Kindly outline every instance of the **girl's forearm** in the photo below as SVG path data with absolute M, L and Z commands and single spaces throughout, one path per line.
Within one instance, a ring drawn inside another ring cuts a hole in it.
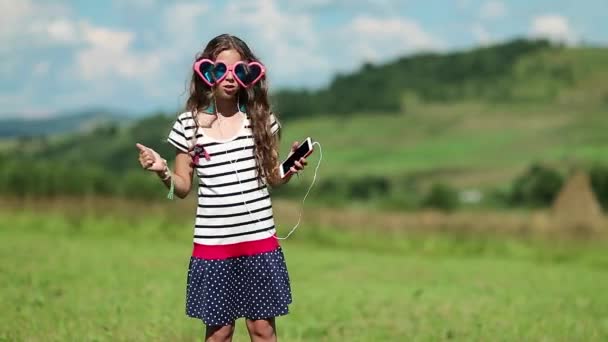
M 187 196 L 190 191 L 191 184 L 185 179 L 181 176 L 171 172 L 171 177 L 165 178 L 165 174 L 162 172 L 157 174 L 167 189 L 169 189 L 171 185 L 171 180 L 173 180 L 174 188 L 174 192 L 176 196 L 183 199 Z
M 291 174 L 283 178 L 281 178 L 278 167 L 275 170 L 274 176 L 269 180 L 270 185 L 273 187 L 277 187 L 285 184 L 288 183 L 291 178 Z

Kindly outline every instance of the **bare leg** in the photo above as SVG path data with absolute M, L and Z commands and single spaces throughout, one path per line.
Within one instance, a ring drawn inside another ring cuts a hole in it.
M 271 318 L 269 319 L 264 319 L 256 320 L 246 319 L 246 323 L 250 338 L 252 342 L 277 342 L 275 319 Z
M 231 342 L 234 331 L 234 322 L 230 325 L 222 326 L 206 326 L 205 341 L 208 342 Z

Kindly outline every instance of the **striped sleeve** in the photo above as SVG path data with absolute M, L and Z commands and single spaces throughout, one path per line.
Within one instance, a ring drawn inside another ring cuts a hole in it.
M 187 138 L 185 132 L 184 126 L 181 118 L 178 118 L 175 122 L 168 136 L 167 141 L 181 151 L 188 153 L 191 143 Z
M 276 135 L 279 131 L 281 127 L 280 123 L 277 119 L 275 115 L 272 113 L 271 112 L 269 119 L 271 133 L 274 135 Z

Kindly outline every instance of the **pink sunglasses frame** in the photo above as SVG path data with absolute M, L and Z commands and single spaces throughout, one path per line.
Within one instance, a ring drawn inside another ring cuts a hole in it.
M 245 63 L 244 61 L 240 61 L 230 65 L 222 61 L 214 61 L 205 58 L 195 62 L 193 66 L 193 69 L 204 82 L 211 87 L 220 83 L 227 77 L 228 73 L 232 73 L 234 78 L 242 87 L 247 88 L 251 87 L 257 82 L 265 75 L 266 69 L 261 63 L 257 62 L 253 62 Z M 226 65 L 226 72 L 218 79 L 213 82 L 209 82 L 200 71 L 200 66 L 204 63 L 208 63 L 214 66 L 219 63 Z M 241 64 L 248 66 L 246 67 L 256 66 L 260 68 L 260 73 L 254 80 L 247 84 L 246 84 L 238 77 L 234 71 L 236 67 Z

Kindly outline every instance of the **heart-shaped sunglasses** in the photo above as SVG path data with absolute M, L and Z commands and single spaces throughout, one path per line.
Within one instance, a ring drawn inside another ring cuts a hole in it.
M 261 64 L 257 62 L 252 62 L 246 63 L 242 61 L 229 65 L 221 61 L 217 61 L 215 62 L 208 59 L 201 59 L 194 63 L 193 69 L 207 85 L 212 86 L 219 84 L 223 80 L 225 79 L 229 72 L 231 72 L 238 83 L 245 88 L 251 87 L 263 77 L 265 73 L 265 67 Z

